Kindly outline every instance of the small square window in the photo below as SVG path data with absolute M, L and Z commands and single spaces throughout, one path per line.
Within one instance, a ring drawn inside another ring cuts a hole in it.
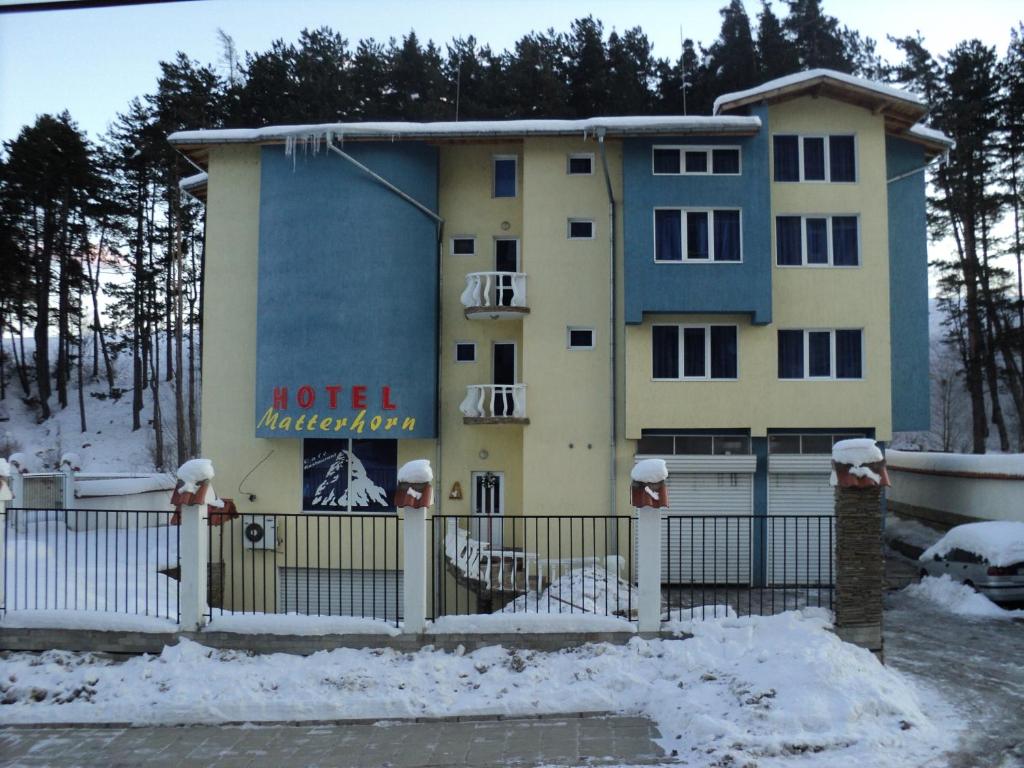
M 590 328 L 579 328 L 571 327 L 567 329 L 568 343 L 568 348 L 571 350 L 594 349 L 594 329 Z
M 740 153 L 738 149 L 714 149 L 712 152 L 712 171 L 714 174 L 735 175 L 740 173 Z
M 800 435 L 773 435 L 768 437 L 768 448 L 769 454 L 800 454 Z
M 466 255 L 470 256 L 475 255 L 476 251 L 475 245 L 477 241 L 475 237 L 468 236 L 466 237 L 453 237 L 451 241 L 451 247 L 450 251 L 452 255 Z
M 708 172 L 708 157 L 706 151 L 685 151 L 685 167 L 686 173 L 703 174 Z
M 592 175 L 593 171 L 593 162 L 594 158 L 592 154 L 572 154 L 568 156 L 567 173 L 570 175 Z
M 802 453 L 807 454 L 831 454 L 832 450 L 832 435 L 822 435 L 806 434 L 802 436 Z
M 672 436 L 644 436 L 638 441 L 636 453 L 642 455 L 672 454 L 674 449 Z
M 712 436 L 704 436 L 686 435 L 686 436 L 676 436 L 676 453 L 684 455 L 713 455 L 713 440 Z
M 517 158 L 513 157 L 495 157 L 493 161 L 493 197 L 497 198 L 510 197 L 516 197 Z
M 655 148 L 653 151 L 653 170 L 655 174 L 678 174 L 681 172 L 680 161 L 680 153 L 678 149 L 670 148 Z
M 455 360 L 459 363 L 468 363 L 476 361 L 476 344 L 472 342 L 457 342 Z
M 568 239 L 594 239 L 594 223 L 592 220 L 570 219 L 568 222 Z

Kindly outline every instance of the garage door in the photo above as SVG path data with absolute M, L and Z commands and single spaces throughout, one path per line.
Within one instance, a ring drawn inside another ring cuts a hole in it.
M 392 570 L 324 569 L 288 567 L 279 569 L 279 604 L 284 612 L 317 615 L 335 615 L 365 617 L 395 621 L 403 618 L 403 571 Z
M 751 571 L 750 517 L 753 509 L 753 476 L 756 459 L 752 456 L 688 456 L 674 455 L 655 457 L 664 459 L 669 469 L 668 492 L 670 505 L 663 520 L 661 577 L 664 583 L 683 584 L 749 584 Z
M 770 584 L 802 585 L 832 582 L 832 559 L 829 552 L 834 552 L 834 492 L 829 482 L 831 465 L 829 456 L 801 455 L 797 456 L 771 456 L 769 462 L 767 553 L 767 575 Z

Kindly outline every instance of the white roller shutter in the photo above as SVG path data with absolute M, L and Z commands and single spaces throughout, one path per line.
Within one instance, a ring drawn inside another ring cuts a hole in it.
M 787 456 L 770 456 L 769 467 L 768 509 L 769 518 L 767 534 L 767 575 L 769 584 L 783 585 L 831 583 L 829 550 L 834 551 L 834 492 L 829 482 L 830 457 L 813 455 Z M 822 519 L 787 519 L 787 515 L 804 515 L 817 516 Z
M 394 621 L 403 617 L 403 572 L 398 570 L 327 569 L 283 567 L 279 569 L 278 591 L 279 605 L 282 611 L 291 613 L 366 617 Z
M 753 510 L 753 475 L 756 465 L 755 456 L 711 456 L 674 455 L 654 457 L 664 459 L 669 469 L 668 488 L 669 506 L 662 524 L 661 576 L 663 583 L 749 584 L 751 576 L 750 521 L 746 518 L 728 518 L 732 515 L 750 516 Z M 692 520 L 674 516 L 694 516 Z

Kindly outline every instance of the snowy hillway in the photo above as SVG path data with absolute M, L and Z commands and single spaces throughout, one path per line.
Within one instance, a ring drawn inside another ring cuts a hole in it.
M 7 397 L 2 401 L 10 419 L 0 422 L 0 457 L 20 451 L 27 454 L 31 472 L 56 471 L 63 453 L 74 452 L 82 458 L 82 470 L 89 472 L 154 472 L 154 432 L 151 425 L 153 414 L 151 391 L 146 390 L 139 431 L 131 430 L 132 376 L 130 355 L 123 354 L 115 360 L 115 386 L 124 392 L 117 401 L 108 398 L 105 378 L 93 381 L 87 376 L 85 383 L 86 432 L 81 431 L 77 384 L 74 378 L 69 384 L 67 409 L 60 409 L 55 392 L 49 400 L 53 416 L 42 423 L 37 423 L 38 411 L 23 402 L 24 392 L 12 371 L 8 368 Z M 174 382 L 161 381 L 160 398 L 165 446 L 174 449 Z M 87 374 L 91 372 L 91 337 L 84 349 Z M 174 451 L 165 452 L 165 469 L 175 467 Z M 34 344 L 31 339 L 25 339 L 25 348 L 30 361 Z M 6 353 L 10 353 L 10 339 L 3 342 Z

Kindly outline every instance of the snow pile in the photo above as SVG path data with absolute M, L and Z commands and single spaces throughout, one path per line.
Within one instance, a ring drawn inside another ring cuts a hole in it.
M 596 632 L 617 632 L 636 633 L 636 626 L 630 621 L 609 615 L 574 613 L 553 614 L 520 611 L 491 614 L 450 615 L 435 619 L 427 630 L 428 634 L 446 634 L 549 633 L 554 634 Z
M 11 477 L 11 467 L 7 460 L 1 457 L 0 458 L 0 478 L 7 479 Z
M 929 694 L 930 714 L 924 711 L 918 695 L 906 677 L 881 665 L 871 653 L 839 641 L 820 615 L 789 614 L 694 623 L 691 640 L 631 639 L 627 645 L 594 644 L 557 652 L 520 651 L 493 646 L 474 651 L 448 653 L 426 648 L 410 655 L 392 650 L 339 649 L 303 656 L 212 650 L 186 639 L 154 656 L 136 657 L 120 662 L 88 654 L 52 651 L 41 654 L 15 653 L 6 658 L 0 689 L 8 705 L 0 708 L 0 720 L 6 723 L 131 721 L 152 723 L 415 717 L 499 714 L 511 716 L 610 710 L 647 716 L 657 722 L 663 748 L 691 766 L 758 765 L 766 768 L 794 758 L 804 765 L 831 766 L 870 765 L 874 768 L 930 764 L 953 743 L 957 728 L 954 715 L 938 697 Z
M 621 617 L 628 619 L 636 614 L 638 593 L 630 584 L 597 564 L 574 569 L 556 579 L 539 595 L 533 590 L 504 606 L 503 613 L 562 614 L 585 614 Z M 541 573 L 546 570 L 542 564 Z
M 174 477 L 165 473 L 155 473 L 133 477 L 112 477 L 108 476 L 92 477 L 77 474 L 75 480 L 75 498 L 81 498 L 112 496 L 121 496 L 155 492 L 172 491 L 176 484 Z
M 869 438 L 855 438 L 836 442 L 833 447 L 832 454 L 832 460 L 840 464 L 849 465 L 856 468 L 868 464 L 882 461 L 884 457 L 874 440 Z
M 939 472 L 973 473 L 991 475 L 1003 475 L 1024 478 L 1024 454 L 967 454 L 903 451 L 889 450 L 887 454 L 887 463 L 890 469 L 898 470 L 902 468 Z
M 634 482 L 645 483 L 657 483 L 665 481 L 668 476 L 668 470 L 665 460 L 652 458 L 639 461 L 635 464 L 631 472 L 631 478 Z
M 1005 619 L 1024 618 L 1024 610 L 1008 610 L 1000 607 L 981 594 L 961 582 L 952 580 L 946 573 L 939 577 L 924 576 L 920 582 L 906 587 L 903 592 L 916 598 L 922 598 L 954 614 L 970 617 Z
M 207 459 L 192 459 L 181 465 L 177 471 L 177 477 L 183 483 L 182 490 L 187 493 L 195 493 L 198 489 L 200 483 L 211 480 L 214 476 L 214 468 L 211 460 Z
M 82 461 L 80 457 L 77 453 L 69 452 L 62 455 L 60 462 L 60 468 L 61 472 L 69 470 L 77 472 L 81 470 L 82 466 Z
M 989 521 L 961 525 L 954 527 L 920 556 L 920 560 L 929 560 L 937 555 L 941 557 L 954 549 L 961 549 L 978 555 L 987 560 L 990 565 L 1000 567 L 1024 562 L 1024 522 L 1006 521 Z
M 885 520 L 884 537 L 886 541 L 901 541 L 913 546 L 926 549 L 934 544 L 943 534 L 939 531 L 918 521 L 899 517 L 890 513 Z
M 411 483 L 416 484 L 433 482 L 433 474 L 429 460 L 423 459 L 416 459 L 408 462 L 402 465 L 398 471 L 397 480 L 400 483 Z
M 10 466 L 16 471 L 22 474 L 30 473 L 30 467 L 28 457 L 23 453 L 18 452 L 10 455 L 9 460 Z
M 400 630 L 391 623 L 378 619 L 348 616 L 321 616 L 291 613 L 274 614 L 221 612 L 219 609 L 215 609 L 210 623 L 204 631 L 217 632 L 221 631 L 244 634 L 261 634 L 315 636 L 333 634 L 374 635 L 398 635 Z

